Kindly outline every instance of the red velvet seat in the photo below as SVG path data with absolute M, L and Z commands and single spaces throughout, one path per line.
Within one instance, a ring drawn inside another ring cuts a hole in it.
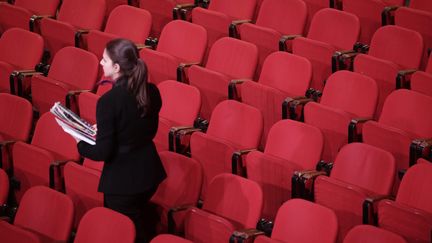
M 418 71 L 411 75 L 410 88 L 415 91 L 425 94 L 429 96 L 432 96 L 432 56 L 430 56 L 428 61 L 428 65 L 426 67 L 425 71 Z
M 369 225 L 358 225 L 351 229 L 346 236 L 343 243 L 362 243 L 366 242 L 371 243 L 408 243 L 405 239 L 395 233 L 385 230 Z

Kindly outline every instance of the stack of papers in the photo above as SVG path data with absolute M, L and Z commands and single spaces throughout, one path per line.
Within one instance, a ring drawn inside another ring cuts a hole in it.
M 86 142 L 92 145 L 95 145 L 96 137 L 97 130 L 90 124 L 81 118 L 73 112 L 65 107 L 59 102 L 56 102 L 50 110 L 51 113 L 55 115 L 55 118 L 57 122 L 62 128 L 65 132 L 69 134 L 75 138 Z

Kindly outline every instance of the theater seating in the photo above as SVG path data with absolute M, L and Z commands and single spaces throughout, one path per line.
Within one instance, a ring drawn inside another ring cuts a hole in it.
M 410 88 L 415 91 L 425 94 L 429 96 L 432 96 L 432 56 L 430 56 L 428 62 L 428 64 L 424 72 L 422 71 L 418 71 L 412 74 L 410 82 Z
M 408 243 L 405 239 L 398 235 L 392 232 L 385 230 L 369 225 L 358 225 L 351 229 L 346 236 L 343 243 L 362 243 L 366 242 L 371 243 Z

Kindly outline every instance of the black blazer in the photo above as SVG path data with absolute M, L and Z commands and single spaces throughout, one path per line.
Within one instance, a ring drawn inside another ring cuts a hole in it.
M 92 146 L 82 141 L 78 143 L 78 150 L 81 155 L 96 161 L 105 161 L 99 185 L 99 191 L 108 194 L 128 195 L 142 193 L 157 186 L 167 176 L 152 140 L 157 132 L 158 124 L 158 118 L 162 103 L 159 91 L 155 85 L 151 84 L 148 85 L 148 93 L 150 101 L 150 108 L 142 118 L 138 109 L 136 100 L 127 90 L 127 80 L 121 77 L 115 84 L 113 88 L 102 96 L 97 103 L 96 115 L 98 132 L 97 131 L 96 145 Z

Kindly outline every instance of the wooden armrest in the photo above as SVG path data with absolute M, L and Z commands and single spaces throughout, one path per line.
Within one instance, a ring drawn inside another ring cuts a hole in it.
M 243 162 L 243 156 L 253 151 L 254 151 L 258 150 L 254 148 L 252 149 L 248 149 L 237 151 L 234 152 L 232 156 L 232 174 L 235 174 L 240 175 L 240 171 L 241 173 L 241 175 L 245 176 Z
M 174 20 L 179 19 L 186 20 L 186 16 L 187 12 L 194 8 L 198 6 L 196 3 L 187 3 L 183 4 L 178 4 L 173 8 L 172 13 L 173 16 L 172 16 Z
M 169 151 L 175 151 L 175 141 L 176 133 L 181 130 L 186 129 L 190 129 L 194 127 L 186 126 L 180 126 L 178 127 L 171 127 L 169 132 L 168 137 Z
M 299 121 L 303 120 L 303 106 L 307 103 L 311 101 L 313 101 L 313 99 L 302 96 L 300 97 L 293 97 L 295 98 L 288 97 L 283 101 L 282 106 L 282 119 L 286 119 L 299 120 Z
M 66 106 L 69 110 L 71 107 L 71 99 L 76 97 L 76 95 L 82 93 L 87 92 L 91 92 L 91 90 L 72 90 L 68 91 L 66 96 L 65 98 Z
M 364 224 L 376 224 L 377 222 L 377 217 L 374 209 L 377 202 L 381 201 L 379 200 L 388 199 L 392 197 L 385 195 L 377 195 L 375 196 L 366 198 L 364 201 L 362 205 L 363 223 Z
M 75 47 L 80 47 L 80 44 L 82 39 L 82 35 L 90 33 L 89 32 L 89 30 L 80 29 L 75 32 Z
M 313 194 L 313 185 L 315 178 L 321 175 L 327 175 L 327 173 L 323 171 L 309 170 L 305 170 L 307 171 L 295 171 L 292 177 L 292 198 L 301 198 L 309 200 L 313 200 L 314 195 Z
M 140 50 L 145 48 L 149 49 L 152 49 L 152 46 L 147 45 L 143 44 L 135 43 L 135 45 L 139 51 Z
M 316 170 L 318 171 L 322 171 L 326 172 L 327 175 L 330 175 L 330 173 L 333 167 L 333 162 L 328 162 L 324 160 L 320 160 L 317 164 L 316 166 Z
M 174 207 L 169 209 L 167 215 L 168 232 L 172 234 L 176 233 L 175 232 L 175 227 L 176 229 L 174 218 L 174 214 L 178 212 L 187 210 L 192 207 L 194 207 L 194 205 L 190 205 L 190 204 L 188 205 L 182 205 Z
M 410 69 L 406 70 L 400 70 L 397 75 L 396 82 L 396 89 L 407 88 L 405 89 L 410 89 L 411 83 L 411 75 L 417 71 L 417 69 Z
M 385 7 L 381 14 L 382 22 L 382 26 L 393 24 L 394 24 L 394 14 L 396 9 L 400 7 L 398 6 L 388 6 L 386 7 Z
M 284 35 L 280 38 L 279 43 L 279 50 L 282 51 L 289 51 L 287 46 L 286 43 L 288 40 L 292 40 L 298 37 L 301 37 L 301 35 Z
M 230 243 L 239 242 L 244 242 L 244 241 L 252 238 L 253 239 L 260 235 L 264 235 L 265 233 L 262 231 L 258 230 L 254 228 L 249 228 L 251 229 L 246 229 L 238 230 L 234 231 L 229 240 Z
M 235 38 L 239 39 L 240 37 L 239 33 L 238 32 L 237 26 L 242 24 L 245 23 L 249 23 L 253 21 L 251 20 L 235 20 L 233 21 L 232 21 L 229 27 L 229 36 Z
M 60 172 L 60 167 L 64 166 L 67 162 L 72 161 L 70 160 L 62 160 L 60 161 L 55 161 L 51 162 L 50 166 L 49 167 L 49 187 L 53 189 L 57 189 L 55 187 L 55 181 L 54 176 L 55 178 L 55 172 L 60 175 L 61 171 Z
M 352 62 L 351 60 L 353 59 L 342 58 L 343 55 L 347 55 L 355 53 L 358 53 L 354 50 L 338 50 L 340 51 L 335 51 L 332 56 L 332 73 L 333 73 L 339 70 L 352 70 Z M 350 60 L 351 62 L 347 62 L 347 60 Z
M 11 94 L 17 94 L 18 96 L 22 96 L 23 94 L 23 85 L 22 83 L 24 78 L 30 76 L 32 76 L 36 74 L 43 74 L 34 70 L 16 70 L 12 72 L 9 78 L 10 84 L 10 90 Z
M 250 79 L 234 79 L 236 80 L 231 80 L 228 86 L 228 99 L 233 99 L 239 101 L 241 101 L 241 95 L 238 89 L 237 90 L 237 85 L 241 84 Z
M 155 38 L 149 37 L 147 38 L 146 38 L 145 42 L 145 46 L 149 46 L 150 48 L 148 49 L 155 49 L 158 44 L 158 38 Z
M 32 15 L 29 20 L 29 29 L 31 32 L 35 32 L 34 31 L 35 22 L 38 21 L 43 18 L 54 18 L 54 16 L 52 15 Z
M 362 127 L 364 123 L 372 119 L 368 118 L 355 118 L 351 120 L 351 121 L 348 128 L 348 143 L 358 142 L 362 142 Z
M 423 158 L 428 159 L 431 154 L 432 142 L 432 138 L 420 138 L 422 139 L 417 139 L 413 140 L 410 146 L 409 159 L 409 165 L 410 167 L 416 164 L 416 163 L 419 158 Z
M 189 127 L 183 127 L 181 128 L 172 128 L 170 129 L 169 140 L 170 151 L 174 151 L 177 153 L 188 155 L 189 142 L 192 133 L 199 131 L 203 131 L 199 128 Z
M 180 63 L 178 67 L 177 68 L 177 81 L 181 82 L 186 83 L 187 79 L 185 69 L 193 65 L 198 65 L 201 63 L 197 62 L 193 62 L 191 63 Z

